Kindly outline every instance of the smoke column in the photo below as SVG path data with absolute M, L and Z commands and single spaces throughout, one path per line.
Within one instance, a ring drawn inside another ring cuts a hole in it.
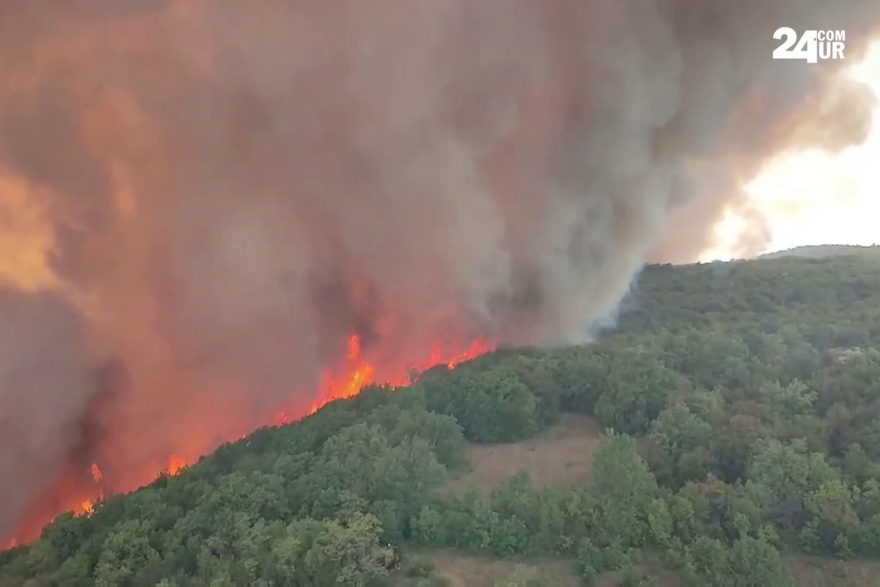
M 13 0 L 0 4 L 0 483 L 0 536 L 12 533 L 36 501 L 51 503 L 93 461 L 101 461 L 105 482 L 123 490 L 149 480 L 168 453 L 201 453 L 264 422 L 268 414 L 314 391 L 321 369 L 345 353 L 345 339 L 355 331 L 376 364 L 419 361 L 439 339 L 460 346 L 482 337 L 500 343 L 555 343 L 577 340 L 591 323 L 612 311 L 645 260 L 690 261 L 711 242 L 711 229 L 725 209 L 746 205 L 739 189 L 774 152 L 806 144 L 838 148 L 863 140 L 874 96 L 834 80 L 834 70 L 857 61 L 880 19 L 880 4 L 873 0 L 614 0 L 352 0 L 239 2 L 231 0 Z M 847 30 L 845 62 L 770 61 L 778 26 Z M 760 217 L 754 219 L 753 242 L 766 238 Z

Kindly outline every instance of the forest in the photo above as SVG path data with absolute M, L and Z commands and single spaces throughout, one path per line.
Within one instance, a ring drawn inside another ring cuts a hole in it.
M 105 498 L 90 515 L 64 514 L 44 529 L 38 541 L 0 553 L 0 587 L 565 587 L 572 584 L 607 586 L 782 587 L 806 584 L 801 566 L 835 570 L 809 585 L 880 585 L 880 569 L 871 558 L 880 556 L 880 256 L 846 255 L 825 259 L 788 257 L 695 265 L 646 267 L 622 305 L 617 323 L 590 344 L 569 347 L 501 349 L 452 369 L 434 368 L 403 388 L 369 387 L 351 400 L 333 402 L 299 423 L 259 430 L 243 440 L 226 445 L 176 476 L 165 475 L 135 493 Z M 454 484 L 479 468 L 471 456 L 489 450 L 496 461 L 505 446 L 533 446 L 566 421 L 579 420 L 596 424 L 595 451 L 566 455 L 572 466 L 589 468 L 589 481 L 548 483 L 537 469 L 518 469 L 492 488 Z M 464 579 L 437 566 L 449 558 L 504 563 L 507 571 L 477 579 Z M 846 569 L 876 569 L 856 580 Z M 541 570 L 566 568 L 567 577 Z

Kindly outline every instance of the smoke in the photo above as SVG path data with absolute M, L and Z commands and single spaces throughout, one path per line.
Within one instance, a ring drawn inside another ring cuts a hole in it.
M 0 528 L 9 528 L 32 497 L 30 484 L 41 486 L 51 483 L 58 470 L 64 463 L 56 447 L 68 445 L 74 440 L 75 425 L 88 397 L 95 391 L 95 384 L 78 346 L 81 325 L 78 316 L 65 304 L 50 294 L 25 296 L 12 291 L 0 289 L 0 376 L 4 390 L 0 397 L 0 427 L 5 446 L 0 452 L 0 470 L 3 476 L 3 506 L 0 510 Z M 15 483 L 21 478 L 27 483 Z
M 377 365 L 421 361 L 438 340 L 454 347 L 480 337 L 511 344 L 576 341 L 598 319 L 610 315 L 644 260 L 690 260 L 711 243 L 712 227 L 726 208 L 746 206 L 740 188 L 772 153 L 808 143 L 836 148 L 863 139 L 873 96 L 833 81 L 838 62 L 770 61 L 775 27 L 847 29 L 846 63 L 856 62 L 880 16 L 877 2 L 678 0 L 430 0 L 235 2 L 231 0 L 68 0 L 60 2 L 6 2 L 0 10 L 0 275 L 8 291 L 0 300 L 0 341 L 8 351 L 0 359 L 0 483 L 16 490 L 0 507 L 0 535 L 11 531 L 26 499 L 46 493 L 86 433 L 76 422 L 94 421 L 95 372 L 112 361 L 124 367 L 113 394 L 100 407 L 101 442 L 89 442 L 90 457 L 104 464 L 106 482 L 125 488 L 148 480 L 169 453 L 197 454 L 264 421 L 267 414 L 315 389 L 322 368 L 344 354 L 346 337 L 356 331 Z M 753 238 L 767 238 L 759 218 Z

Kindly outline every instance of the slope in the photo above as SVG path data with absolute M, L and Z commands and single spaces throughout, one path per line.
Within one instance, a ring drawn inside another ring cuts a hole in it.
M 622 311 L 619 327 L 594 345 L 551 349 L 504 349 L 452 369 L 434 369 L 406 388 L 370 387 L 351 400 L 334 402 L 300 423 L 261 430 L 216 452 L 175 477 L 164 477 L 132 495 L 108 496 L 89 516 L 61 515 L 35 543 L 0 553 L 0 586 L 119 587 L 451 585 L 564 586 L 579 582 L 607 585 L 795 585 L 867 585 L 876 563 L 865 558 L 880 552 L 880 290 L 880 262 L 865 256 L 818 260 L 794 258 L 646 269 Z M 843 363 L 829 355 L 835 349 L 857 347 L 861 351 Z
M 858 255 L 880 255 L 880 246 L 876 245 L 863 246 L 855 245 L 808 245 L 765 254 L 760 257 L 766 259 L 789 257 L 799 257 L 819 259 L 843 256 Z

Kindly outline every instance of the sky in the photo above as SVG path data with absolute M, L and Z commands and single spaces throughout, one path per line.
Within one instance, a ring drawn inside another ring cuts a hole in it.
M 753 203 L 768 220 L 773 237 L 764 253 L 805 245 L 832 244 L 867 245 L 880 244 L 880 110 L 877 110 L 868 139 L 861 145 L 833 154 L 815 150 L 786 154 L 771 162 L 760 175 L 747 186 L 746 190 Z M 704 254 L 703 261 L 730 259 L 733 246 L 744 220 L 730 215 L 718 227 L 719 244 Z M 852 67 L 847 74 L 869 85 L 880 97 L 880 42 L 876 42 L 863 61 Z

